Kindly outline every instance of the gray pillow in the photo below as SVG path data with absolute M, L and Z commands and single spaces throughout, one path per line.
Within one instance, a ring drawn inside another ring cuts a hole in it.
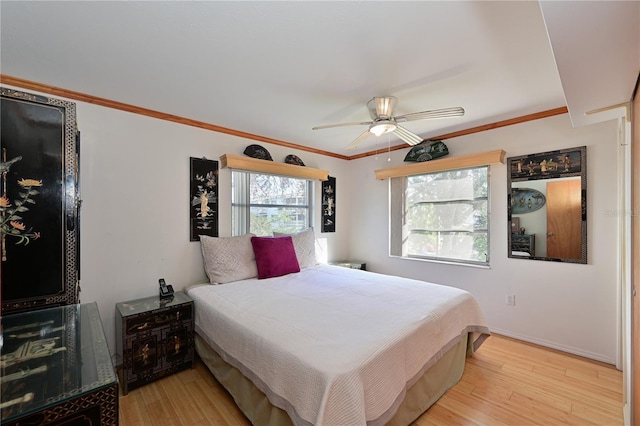
M 212 284 L 220 284 L 257 277 L 257 267 L 251 239 L 255 234 L 247 234 L 245 235 L 230 237 L 213 237 L 201 235 L 200 239 L 205 271 L 209 279 Z
M 301 269 L 316 265 L 319 263 L 317 260 L 315 252 L 315 236 L 313 228 L 306 228 L 308 229 L 295 234 L 289 234 L 273 232 L 274 237 L 291 235 L 299 265 Z

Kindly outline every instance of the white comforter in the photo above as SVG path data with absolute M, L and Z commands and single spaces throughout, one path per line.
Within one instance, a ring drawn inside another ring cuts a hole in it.
M 407 389 L 436 361 L 467 332 L 489 333 L 476 300 L 469 293 L 455 288 L 328 265 L 318 265 L 287 276 L 262 280 L 252 279 L 219 285 L 205 285 L 192 288 L 188 293 L 195 301 L 196 332 L 229 363 L 239 369 L 267 395 L 273 404 L 287 411 L 295 425 L 345 425 L 384 424 L 393 416 Z

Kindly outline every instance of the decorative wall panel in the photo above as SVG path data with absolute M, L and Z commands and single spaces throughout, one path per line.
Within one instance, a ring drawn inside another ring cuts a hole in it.
M 327 180 L 322 182 L 322 215 L 321 232 L 335 232 L 336 220 L 336 178 L 329 176 Z

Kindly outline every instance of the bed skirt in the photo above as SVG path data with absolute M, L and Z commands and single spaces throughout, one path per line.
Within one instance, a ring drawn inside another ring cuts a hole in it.
M 441 397 L 447 390 L 455 385 L 460 379 L 464 370 L 466 356 L 473 353 L 472 342 L 468 335 L 464 335 L 457 344 L 452 347 L 420 378 L 408 390 L 396 413 L 386 425 L 393 426 L 407 426 L 416 419 Z M 244 415 L 256 426 L 285 426 L 293 424 L 286 411 L 272 405 L 267 396 L 237 369 L 224 361 L 197 333 L 195 341 L 197 353 L 215 377 L 229 392 Z

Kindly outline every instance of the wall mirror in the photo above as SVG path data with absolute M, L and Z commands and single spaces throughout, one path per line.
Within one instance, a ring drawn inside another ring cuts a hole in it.
M 587 243 L 586 192 L 587 188 L 586 169 L 586 147 L 573 148 L 508 158 L 508 257 L 514 258 L 587 264 Z

